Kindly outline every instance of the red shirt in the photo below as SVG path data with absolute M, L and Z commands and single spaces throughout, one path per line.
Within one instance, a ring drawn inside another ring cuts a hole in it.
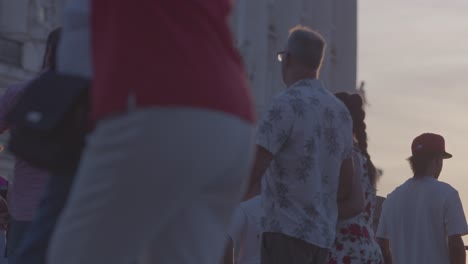
M 146 0 L 134 1 L 94 0 L 91 7 L 94 79 L 92 95 L 94 116 L 95 120 L 126 110 L 129 96 L 134 95 L 138 107 L 153 106 L 176 106 L 202 108 L 229 113 L 251 123 L 255 121 L 254 109 L 241 60 L 234 46 L 227 20 L 231 6 L 229 0 Z

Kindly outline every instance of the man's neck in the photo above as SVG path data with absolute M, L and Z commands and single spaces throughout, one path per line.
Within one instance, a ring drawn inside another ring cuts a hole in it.
M 430 174 L 425 173 L 427 174 L 414 174 L 413 178 L 417 179 L 429 177 L 430 178 L 437 178 Z
M 313 73 L 311 74 L 310 72 L 304 73 L 298 72 L 300 73 L 295 74 L 291 76 L 286 84 L 287 84 L 287 87 L 291 87 L 293 85 L 297 82 L 306 79 L 318 79 L 318 77 L 319 77 L 317 73 Z

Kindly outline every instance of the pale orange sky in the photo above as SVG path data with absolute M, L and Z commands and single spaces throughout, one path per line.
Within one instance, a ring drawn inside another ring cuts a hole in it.
M 468 181 L 468 114 L 468 38 L 468 0 L 394 0 L 390 1 L 376 0 L 359 0 L 359 32 L 358 79 L 366 81 L 368 99 L 371 104 L 367 110 L 368 133 L 370 138 L 370 152 L 375 164 L 384 169 L 384 175 L 378 186 L 379 194 L 385 196 L 412 175 L 405 159 L 410 155 L 410 145 L 414 137 L 424 132 L 434 132 L 442 134 L 446 138 L 447 150 L 455 155 L 453 159 L 446 161 L 440 180 L 447 182 L 459 190 L 466 212 L 468 212 L 468 189 L 464 188 Z

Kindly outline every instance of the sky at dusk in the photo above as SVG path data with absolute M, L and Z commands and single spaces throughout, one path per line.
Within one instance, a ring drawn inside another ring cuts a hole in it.
M 410 156 L 410 146 L 414 137 L 424 132 L 434 132 L 442 134 L 446 139 L 447 151 L 453 154 L 454 158 L 446 161 L 440 180 L 448 182 L 458 190 L 464 204 L 465 212 L 468 212 L 468 170 L 468 10 L 468 1 L 456 0 L 394 0 L 390 1 L 372 0 L 359 0 L 359 26 L 358 79 L 366 81 L 367 96 L 370 104 L 367 109 L 367 120 L 370 148 L 369 150 L 375 164 L 384 170 L 384 174 L 378 186 L 379 194 L 385 196 L 396 187 L 412 176 L 406 158 Z

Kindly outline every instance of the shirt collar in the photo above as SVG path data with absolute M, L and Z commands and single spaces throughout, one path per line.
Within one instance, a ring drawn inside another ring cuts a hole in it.
M 321 80 L 311 78 L 307 78 L 298 81 L 289 87 L 289 88 L 293 88 L 306 86 L 311 87 L 323 87 L 323 84 Z

